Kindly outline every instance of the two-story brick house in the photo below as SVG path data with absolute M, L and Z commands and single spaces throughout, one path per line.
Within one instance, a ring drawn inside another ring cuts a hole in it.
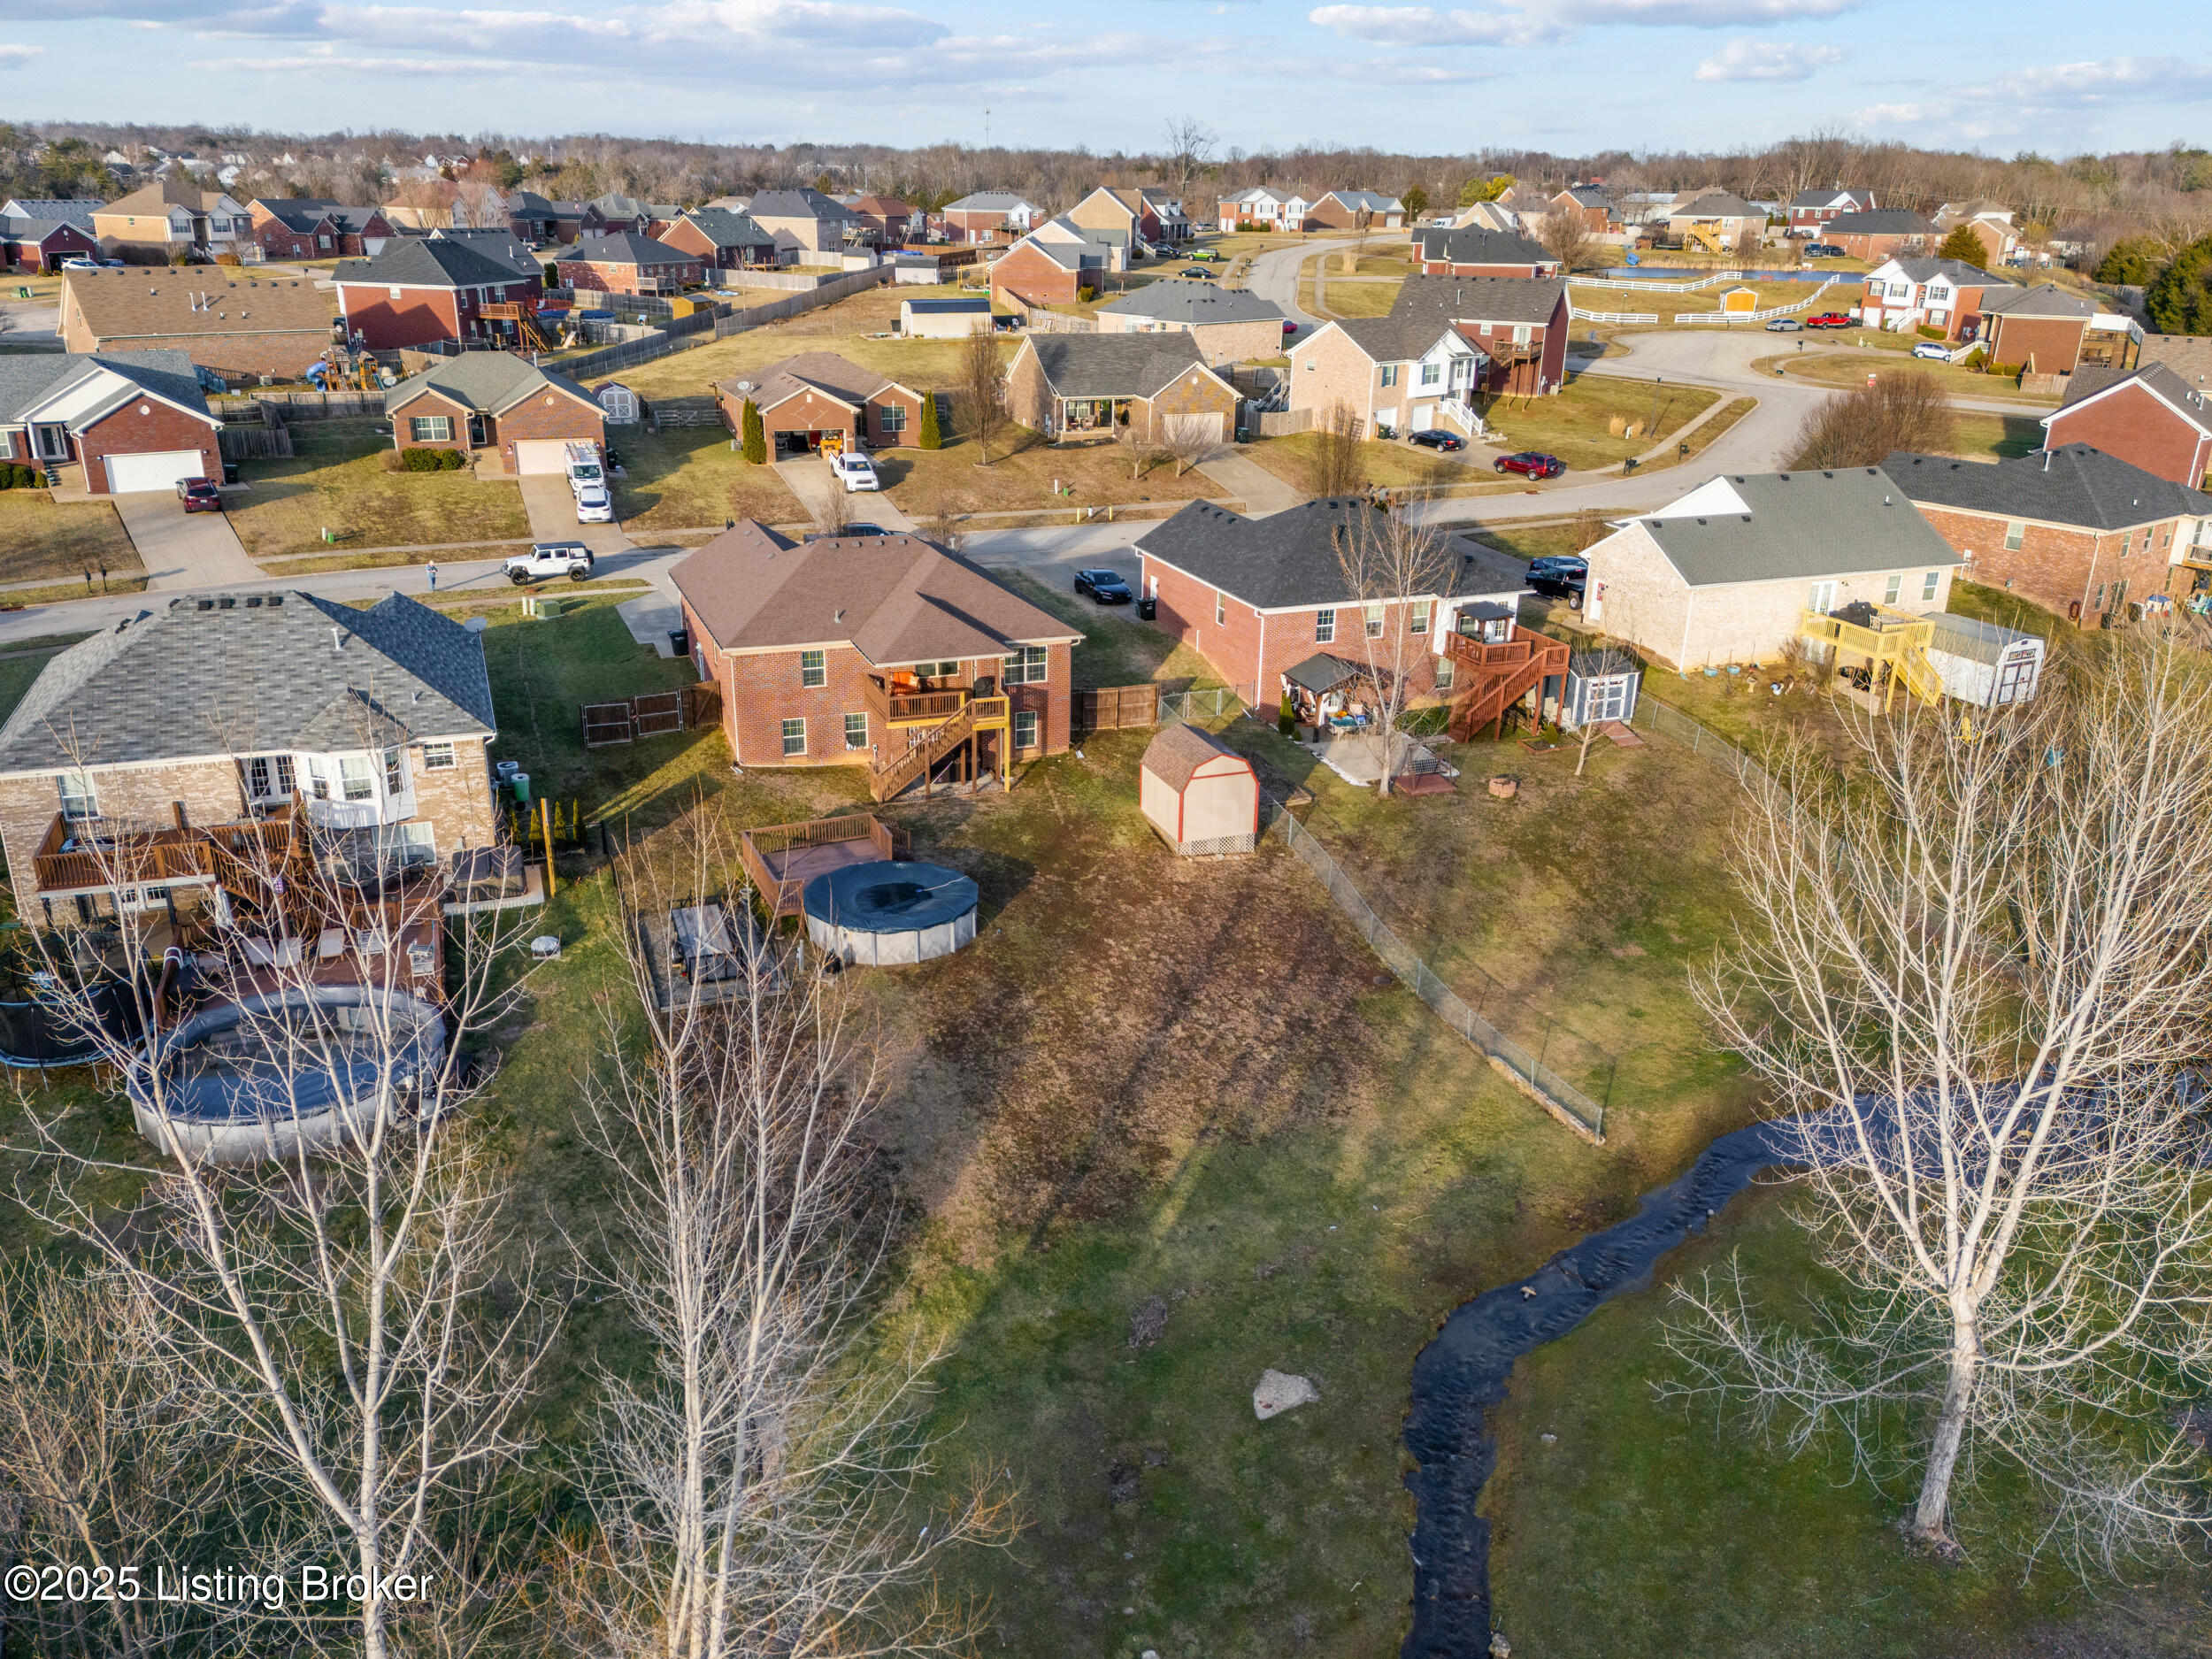
M 251 218 L 247 210 L 224 191 L 204 189 L 188 176 L 169 176 L 146 185 L 93 211 L 94 229 L 104 250 L 134 264 L 168 263 L 180 254 L 188 258 L 207 258 L 233 251 L 240 242 L 251 241 Z
M 742 435 L 744 405 L 749 402 L 760 410 L 770 459 L 801 457 L 820 449 L 824 438 L 833 434 L 874 449 L 918 444 L 923 394 L 830 351 L 807 351 L 720 382 L 714 388 L 723 422 L 733 436 Z
M 1786 235 L 1793 238 L 1817 241 L 1824 239 L 1828 224 L 1843 214 L 1873 211 L 1878 204 L 1871 189 L 1838 187 L 1801 190 L 1786 206 Z
M 1385 426 L 1399 434 L 1455 424 L 1470 428 L 1472 398 L 1483 384 L 1488 359 L 1448 319 L 1419 309 L 1378 318 L 1331 320 L 1292 346 L 1287 408 L 1294 413 L 1309 412 L 1313 425 L 1325 425 L 1340 407 L 1353 417 L 1360 435 L 1372 437 Z M 1455 423 L 1438 406 L 1449 402 L 1464 406 Z
M 311 261 L 319 259 L 373 257 L 397 234 L 379 208 L 347 205 L 329 199 L 257 197 L 249 205 L 250 236 L 265 258 Z
M 1044 208 L 1010 191 L 980 191 L 964 196 L 946 205 L 941 215 L 947 235 L 954 241 L 977 244 L 1002 242 L 1023 235 L 1049 216 Z
M 1562 278 L 1422 276 L 1406 279 L 1392 308 L 1392 317 L 1439 317 L 1452 324 L 1487 359 L 1479 388 L 1503 396 L 1522 396 L 1557 392 L 1564 383 L 1570 313 L 1567 281 Z
M 2212 388 L 2188 381 L 2167 364 L 2153 362 L 2131 372 L 2084 367 L 2071 376 L 2060 410 L 2041 419 L 2047 449 L 2084 443 L 2174 483 L 2200 489 L 2212 468 Z
M 1025 338 L 1007 374 L 1007 409 L 1017 422 L 1057 440 L 1092 434 L 1109 438 L 1125 427 L 1141 437 L 1157 438 L 1170 418 L 1194 419 L 1210 423 L 1217 438 L 1226 441 L 1233 433 L 1239 397 L 1233 385 L 1212 368 L 1189 332 L 1133 334 L 1030 334 Z
M 402 237 L 371 259 L 339 265 L 334 278 L 340 311 L 350 334 L 370 350 L 387 350 L 473 340 L 509 341 L 518 334 L 513 320 L 484 315 L 484 305 L 536 304 L 543 291 L 543 275 L 522 276 L 504 262 L 460 241 L 433 237 Z
M 1429 227 L 1416 231 L 1416 252 L 1424 274 L 1434 276 L 1541 278 L 1561 275 L 1561 261 L 1538 242 L 1517 234 L 1471 227 L 1466 228 Z
M 497 452 L 500 470 L 515 476 L 563 472 L 566 469 L 565 445 L 576 442 L 604 442 L 604 412 L 588 389 L 565 375 L 534 365 L 516 353 L 479 350 L 444 359 L 386 391 L 384 404 L 396 449 L 452 449 L 466 453 L 487 449 Z
M 2212 495 L 2173 482 L 2085 444 L 2074 443 L 1991 464 L 1899 451 L 1886 459 L 1882 469 L 1966 564 L 1970 580 L 2002 588 L 2085 626 L 2126 615 L 2128 605 L 2157 592 L 2180 596 L 2212 585 L 2212 572 L 2195 568 L 2185 582 L 2174 565 L 2212 564 Z
M 0 461 L 28 465 L 61 476 L 79 468 L 83 489 L 91 494 L 167 492 L 181 479 L 220 479 L 219 419 L 210 411 L 189 357 L 173 349 L 88 354 L 0 354 Z
M 1910 210 L 1873 208 L 1840 213 L 1826 222 L 1819 240 L 1841 249 L 1845 255 L 1875 265 L 1898 254 L 1933 254 L 1942 237 L 1931 222 Z
M 787 260 L 774 236 L 746 213 L 727 209 L 702 207 L 683 211 L 657 238 L 663 244 L 699 259 L 707 273 L 752 269 L 772 269 Z M 795 249 L 788 257 L 796 260 Z
M 1989 301 L 2017 294 L 2020 284 L 1962 262 L 1923 256 L 1897 256 L 1885 261 L 1863 279 L 1860 320 L 1866 326 L 1899 332 L 1924 326 L 1941 328 L 1949 341 L 1975 338 Z
M 1012 704 L 1006 729 L 982 733 L 985 766 L 1066 749 L 1071 738 L 1071 652 L 1078 633 L 1007 588 L 979 567 L 918 536 L 825 537 L 800 544 L 749 519 L 693 551 L 672 570 L 700 674 L 720 690 L 725 733 L 738 766 L 865 765 L 893 757 L 977 695 L 1006 695 Z
M 563 284 L 576 291 L 646 296 L 674 295 L 704 282 L 708 267 L 703 257 L 626 228 L 601 234 L 584 234 L 574 244 L 562 248 L 557 258 L 557 270 Z
M 301 820 L 322 865 L 373 882 L 390 872 L 434 870 L 459 852 L 496 845 L 498 828 L 486 749 L 497 731 L 480 634 L 399 594 L 364 610 L 302 593 L 181 595 L 106 628 L 50 659 L 0 730 L 0 833 L 21 920 L 39 928 L 142 913 L 193 914 L 223 926 L 233 918 L 215 849 L 230 833 Z

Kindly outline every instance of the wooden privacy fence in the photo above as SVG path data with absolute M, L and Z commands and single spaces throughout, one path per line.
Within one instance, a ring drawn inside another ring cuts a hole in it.
M 280 423 L 272 426 L 227 425 L 219 429 L 219 446 L 223 460 L 292 458 L 295 455 L 289 429 Z
M 1156 722 L 1160 695 L 1156 685 L 1145 684 L 1117 687 L 1073 690 L 1071 696 L 1071 719 L 1074 732 L 1086 733 L 1151 726 Z
M 635 695 L 626 700 L 580 705 L 584 744 L 588 749 L 630 743 L 640 738 L 710 726 L 718 723 L 721 710 L 718 692 L 713 685 L 703 682 L 668 691 Z

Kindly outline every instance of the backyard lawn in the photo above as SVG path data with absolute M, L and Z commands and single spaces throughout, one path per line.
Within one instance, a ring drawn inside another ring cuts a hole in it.
M 805 522 L 807 512 L 771 465 L 752 465 L 731 446 L 728 434 L 718 426 L 668 426 L 656 435 L 639 427 L 622 430 L 613 441 L 626 475 L 617 481 L 617 512 L 624 527 L 634 534 L 722 526 L 726 518 L 757 518 L 771 524 Z
M 1493 477 L 1488 472 L 1403 442 L 1370 440 L 1359 443 L 1361 474 L 1366 482 L 1387 488 L 1428 488 L 1486 482 Z M 1311 431 L 1256 440 L 1238 447 L 1237 451 L 1302 490 L 1310 490 L 1320 436 Z
M 511 480 L 479 480 L 471 471 L 428 473 L 388 472 L 380 464 L 390 443 L 373 435 L 372 421 L 296 422 L 290 427 L 296 453 L 293 459 L 240 463 L 241 477 L 252 488 L 228 495 L 230 520 L 247 553 L 255 557 L 365 548 L 416 546 L 528 539 L 530 532 L 518 485 Z M 326 526 L 336 534 L 336 542 L 326 549 L 321 535 Z
M 44 488 L 0 491 L 0 583 L 17 584 L 48 579 L 59 582 L 81 580 L 85 570 L 96 575 L 104 566 L 112 577 L 139 577 L 144 569 L 113 505 L 106 501 L 56 503 Z
M 987 466 L 976 465 L 979 450 L 972 439 L 956 435 L 936 452 L 907 445 L 872 452 L 884 490 L 896 507 L 920 520 L 943 511 L 958 513 L 1026 510 L 1070 511 L 1085 506 L 1171 503 L 1225 495 L 1222 487 L 1195 467 L 1179 477 L 1172 460 L 1155 462 L 1135 477 L 1126 451 L 1112 442 L 1078 442 L 1055 448 L 1041 434 L 1010 426 Z M 864 495 L 853 498 L 856 517 L 866 518 Z M 1064 493 L 1054 494 L 1056 480 Z
M 2013 458 L 2031 454 L 2042 446 L 2046 433 L 2036 417 L 1969 412 L 1956 414 L 1956 442 L 1950 454 L 1978 459 Z
M 1726 282 L 1687 292 L 1667 293 L 1643 291 L 1635 286 L 1603 287 L 1571 280 L 1570 302 L 1586 310 L 1658 316 L 1660 326 L 1673 326 L 1678 315 L 1719 312 L 1720 296 L 1738 287 L 1751 287 L 1758 296 L 1757 310 L 1767 310 L 1778 305 L 1808 306 L 1820 289 L 1818 278 L 1809 280 Z M 1855 290 L 1840 283 L 1820 296 L 1824 309 L 1832 303 L 1847 303 Z M 1725 325 L 1728 329 L 1762 330 L 1763 322 Z M 1598 326 L 1601 333 L 1613 333 L 1624 326 L 1651 327 L 1648 324 Z M 1685 327 L 1724 326 L 1719 325 L 1680 325 Z

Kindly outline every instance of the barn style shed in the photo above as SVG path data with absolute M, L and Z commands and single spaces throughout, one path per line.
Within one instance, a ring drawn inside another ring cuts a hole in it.
M 1140 805 L 1148 821 L 1168 843 L 1184 856 L 1207 856 L 1253 850 L 1257 840 L 1259 788 L 1251 762 L 1202 729 L 1184 724 L 1164 727 L 1148 747 L 1140 769 Z

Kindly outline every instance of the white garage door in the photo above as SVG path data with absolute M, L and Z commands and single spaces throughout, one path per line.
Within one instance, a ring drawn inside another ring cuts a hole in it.
M 566 468 L 566 441 L 518 441 L 515 446 L 515 467 L 518 474 L 563 473 Z
M 115 454 L 106 457 L 111 490 L 115 493 L 171 491 L 178 480 L 205 476 L 207 467 L 198 449 L 123 456 Z

